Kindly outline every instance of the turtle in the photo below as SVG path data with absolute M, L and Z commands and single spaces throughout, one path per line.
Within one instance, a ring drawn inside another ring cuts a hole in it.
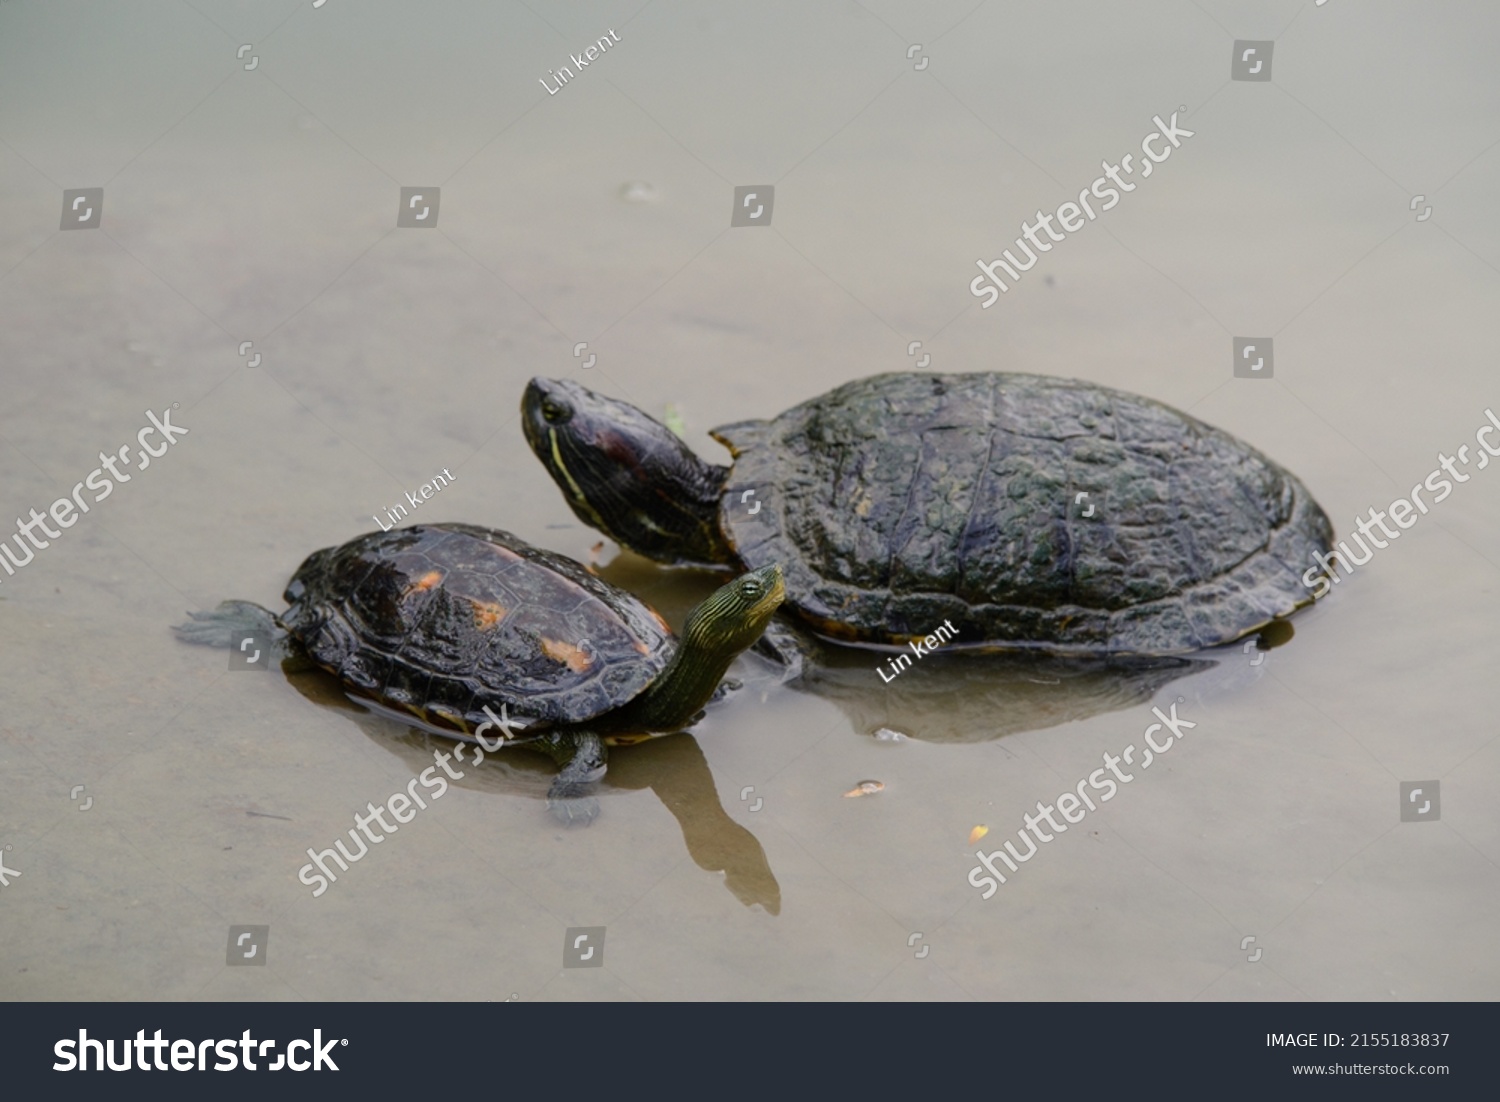
M 767 420 L 747 420 L 711 430 L 734 458 L 728 467 L 702 460 L 661 423 L 635 407 L 567 380 L 532 378 L 521 401 L 524 434 L 579 519 L 648 559 L 747 570 L 777 560 L 785 570 L 785 612 L 813 634 L 838 643 L 931 652 L 932 647 L 1082 656 L 1187 654 L 1267 630 L 1290 630 L 1281 621 L 1313 602 L 1311 558 L 1332 548 L 1332 525 L 1302 482 L 1249 444 L 1157 401 L 1085 381 L 1013 372 L 894 372 L 853 380 Z M 794 678 L 808 652 L 798 633 L 772 623 L 760 645 L 787 663 Z
M 679 639 L 654 609 L 565 556 L 532 546 L 510 532 L 464 524 L 445 523 L 382 530 L 312 553 L 293 575 L 283 594 L 290 607 L 279 615 L 247 601 L 229 601 L 174 628 L 184 641 L 225 647 L 254 635 L 280 650 L 301 655 L 338 677 L 351 694 L 377 711 L 498 749 L 484 738 L 485 728 L 499 727 L 498 736 L 550 755 L 561 769 L 549 792 L 548 807 L 564 822 L 592 821 L 599 808 L 591 792 L 606 770 L 606 748 L 689 726 L 718 691 L 730 662 L 755 641 L 785 595 L 781 569 L 773 563 L 745 573 L 714 592 L 691 612 Z

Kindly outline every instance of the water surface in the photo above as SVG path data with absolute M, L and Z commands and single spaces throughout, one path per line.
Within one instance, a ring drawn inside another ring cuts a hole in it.
M 795 687 L 753 658 L 735 670 L 745 686 L 692 732 L 616 753 L 592 828 L 564 830 L 545 814 L 546 762 L 520 754 L 484 763 L 314 897 L 297 870 L 431 762 L 431 737 L 355 709 L 323 675 L 229 672 L 224 654 L 176 644 L 168 626 L 229 596 L 272 604 L 306 553 L 374 529 L 384 509 L 446 468 L 455 479 L 410 518 L 489 524 L 582 559 L 594 545 L 523 442 L 516 407 L 531 375 L 566 377 L 682 421 L 690 445 L 724 462 L 707 432 L 882 370 L 1016 370 L 1075 377 L 1150 395 L 1236 434 L 1299 474 L 1346 537 L 1356 517 L 1408 494 L 1500 404 L 1493 363 L 1500 336 L 1496 13 L 1483 6 L 1228 3 L 639 4 L 147 3 L 88 8 L 15 0 L 0 5 L 0 447 L 7 517 L 47 508 L 168 407 L 189 433 L 0 584 L 0 853 L 19 874 L 0 890 L 0 995 L 14 999 L 1494 999 L 1500 990 L 1492 917 L 1500 903 L 1496 643 L 1500 473 L 1480 470 L 1295 623 L 1294 639 L 1262 655 L 1230 647 L 1180 667 L 1119 670 L 944 659 L 882 683 L 875 654 L 844 654 Z M 1136 191 L 1050 252 L 989 310 L 968 292 L 977 259 L 997 257 L 1038 210 L 1055 211 L 1175 110 L 1194 133 Z M 1173 708 L 1197 726 L 1110 800 L 1039 851 L 987 900 L 968 878 L 977 861 Z M 680 621 L 715 579 L 621 556 L 604 571 Z M 1234 39 L 1276 40 L 1271 83 L 1229 80 Z M 612 27 L 619 44 L 552 96 L 537 81 Z M 270 924 L 264 967 L 225 966 L 231 924 Z M 1234 378 L 1232 339 L 1274 337 L 1274 377 Z M 565 929 L 605 926 L 603 968 L 563 968 Z M 104 188 L 100 228 L 60 231 L 65 189 Z M 775 185 L 771 225 L 731 228 L 735 187 Z M 396 228 L 401 188 L 441 189 L 435 229 Z M 1442 794 L 1436 820 L 1402 822 L 1403 781 Z

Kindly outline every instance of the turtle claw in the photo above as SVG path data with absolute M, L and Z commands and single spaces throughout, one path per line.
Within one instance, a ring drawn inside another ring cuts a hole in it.
M 718 686 L 711 697 L 709 703 L 718 703 L 730 694 L 738 691 L 743 688 L 743 682 L 733 678 L 726 678 Z
M 597 799 L 591 796 L 553 794 L 548 797 L 548 809 L 559 822 L 566 826 L 582 821 L 585 826 L 590 825 L 599 813 L 600 808 Z

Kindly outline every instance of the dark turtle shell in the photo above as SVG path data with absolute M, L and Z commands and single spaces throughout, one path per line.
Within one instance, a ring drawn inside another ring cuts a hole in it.
M 506 532 L 461 524 L 415 526 L 370 534 L 309 556 L 290 581 L 284 597 L 292 606 L 280 619 L 316 662 L 368 697 L 439 726 L 471 731 L 486 720 L 482 707 L 540 728 L 592 720 L 633 699 L 663 671 L 677 641 L 656 612 L 633 596 L 594 576 L 573 560 L 539 549 Z
M 725 426 L 712 434 L 737 456 L 721 505 L 722 530 L 748 569 L 779 560 L 785 567 L 787 604 L 829 637 L 885 644 L 920 640 L 950 620 L 959 644 L 1078 653 L 1176 654 L 1232 641 L 1313 601 L 1301 577 L 1333 537 L 1327 517 L 1296 477 L 1234 437 L 1150 399 L 1079 381 L 1012 373 L 938 374 L 897 372 L 851 382 L 768 421 Z

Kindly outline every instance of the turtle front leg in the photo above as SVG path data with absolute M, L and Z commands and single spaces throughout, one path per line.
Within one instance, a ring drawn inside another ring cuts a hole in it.
M 800 679 L 810 664 L 814 653 L 814 644 L 809 637 L 778 615 L 769 622 L 760 638 L 750 649 L 783 667 L 781 678 L 782 683 Z
M 173 627 L 174 634 L 183 642 L 225 648 L 231 648 L 244 637 L 252 633 L 259 633 L 274 646 L 286 648 L 290 635 L 273 612 L 251 602 L 227 599 L 211 612 L 188 612 L 189 621 Z
M 238 644 L 243 651 L 246 640 L 255 635 L 270 647 L 269 660 L 282 659 L 284 672 L 303 672 L 316 667 L 279 617 L 263 607 L 247 601 L 231 600 L 222 602 L 215 610 L 208 612 L 189 612 L 189 621 L 172 628 L 179 640 L 189 643 L 231 649 Z
M 607 750 L 600 736 L 590 732 L 556 732 L 542 737 L 529 745 L 550 757 L 560 766 L 560 772 L 548 792 L 548 809 L 560 821 L 569 825 L 580 820 L 588 824 L 599 814 L 599 805 L 593 794 L 607 769 Z

